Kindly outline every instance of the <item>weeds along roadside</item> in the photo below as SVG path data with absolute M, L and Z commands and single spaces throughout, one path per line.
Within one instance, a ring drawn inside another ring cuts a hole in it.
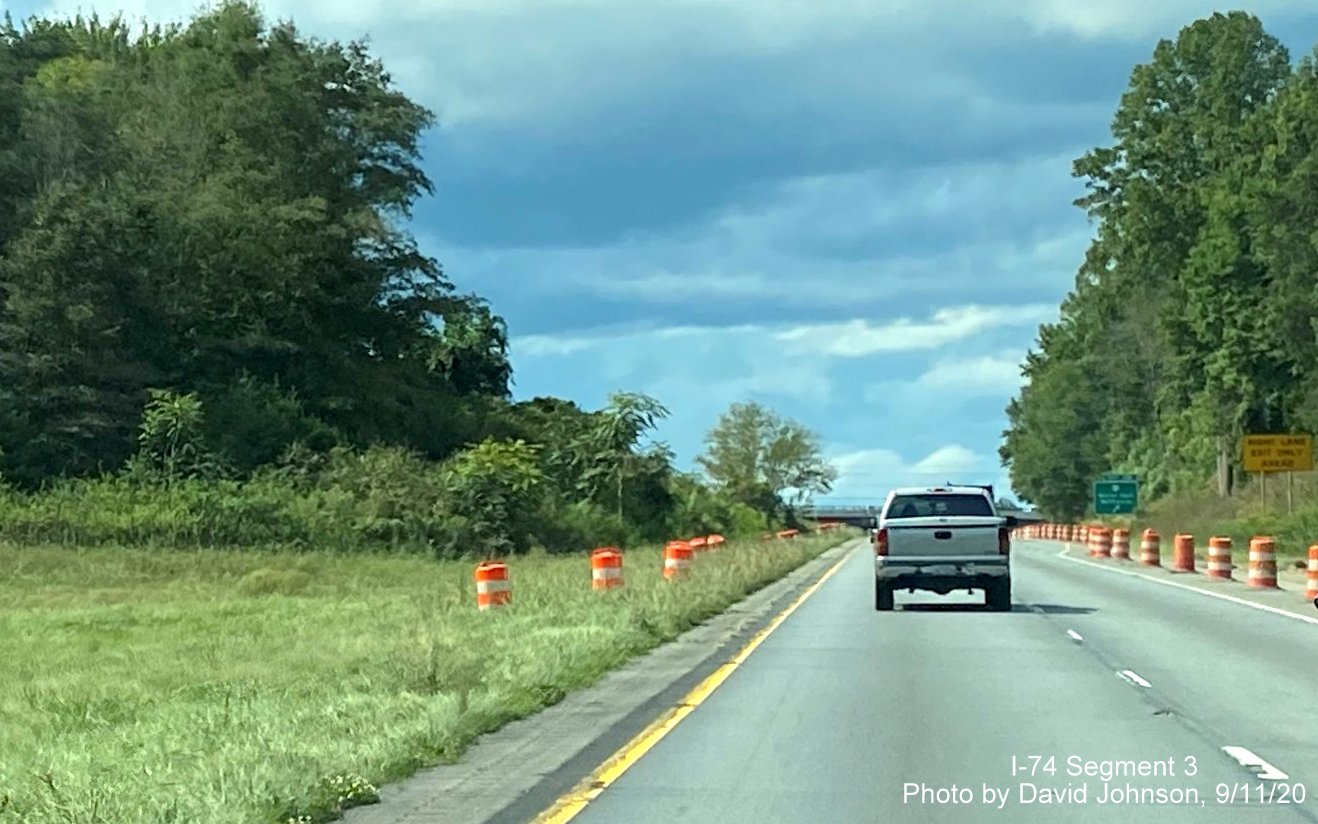
M 218 822 L 333 820 L 336 807 L 371 801 L 374 787 L 459 755 L 476 736 L 550 705 L 629 659 L 675 636 L 856 533 L 842 532 L 790 540 L 736 542 L 698 557 L 691 579 L 669 584 L 662 577 L 662 549 L 654 546 L 624 551 L 624 587 L 614 592 L 591 592 L 588 557 L 537 552 L 509 559 L 513 603 L 485 614 L 476 610 L 471 563 L 402 556 L 0 547 L 0 654 L 8 674 L 0 687 L 0 821 L 158 820 L 164 817 Z

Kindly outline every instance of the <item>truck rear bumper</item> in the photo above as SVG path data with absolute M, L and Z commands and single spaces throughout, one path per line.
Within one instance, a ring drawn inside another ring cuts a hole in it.
M 927 559 L 894 559 L 876 558 L 875 572 L 877 580 L 896 589 L 912 588 L 946 592 L 958 589 L 981 588 L 1010 576 L 1009 557 L 986 557 L 973 559 L 955 558 Z

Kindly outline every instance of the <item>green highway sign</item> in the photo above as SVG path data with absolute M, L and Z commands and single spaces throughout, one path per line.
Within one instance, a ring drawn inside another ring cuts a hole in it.
M 1094 509 L 1096 514 L 1130 514 L 1135 512 L 1138 501 L 1138 480 L 1132 475 L 1110 475 L 1103 477 L 1094 484 Z
M 1106 473 L 1099 477 L 1099 482 L 1126 482 L 1137 483 L 1137 477 L 1132 474 Z

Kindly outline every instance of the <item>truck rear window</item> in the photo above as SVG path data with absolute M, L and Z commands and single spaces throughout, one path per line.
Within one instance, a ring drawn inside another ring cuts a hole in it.
M 992 517 L 994 513 L 990 503 L 986 497 L 981 495 L 933 494 L 895 496 L 885 514 L 885 518 L 904 518 L 958 516 L 983 516 Z

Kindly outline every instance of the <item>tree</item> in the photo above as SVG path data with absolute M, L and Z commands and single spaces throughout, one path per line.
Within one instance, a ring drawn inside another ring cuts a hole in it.
M 485 301 L 471 295 L 457 303 L 442 319 L 442 330 L 429 355 L 429 366 L 443 375 L 458 392 L 483 394 L 504 399 L 508 398 L 511 367 L 508 358 L 507 328 L 502 318 L 494 315 Z
M 214 472 L 217 468 L 203 441 L 203 429 L 204 415 L 201 401 L 195 394 L 181 395 L 161 390 L 151 390 L 151 399 L 145 409 L 138 438 L 140 447 L 135 459 L 135 468 L 153 477 L 169 482 L 184 477 L 197 477 Z
M 798 504 L 813 494 L 827 493 L 837 476 L 836 470 L 823 458 L 817 436 L 801 424 L 783 419 L 757 402 L 733 403 L 706 436 L 706 452 L 696 461 L 720 489 L 725 490 L 732 498 L 772 517 L 784 506 Z
M 254 6 L 229 0 L 182 26 L 154 27 L 135 39 L 121 20 L 83 19 L 0 26 L 0 297 L 0 445 L 7 474 L 33 485 L 50 476 L 117 468 L 134 451 L 133 434 L 150 388 L 262 403 L 239 387 L 248 378 L 296 396 L 303 413 L 350 444 L 393 443 L 438 459 L 480 439 L 487 398 L 507 399 L 509 375 L 504 324 L 478 297 L 457 295 L 437 262 L 423 255 L 403 224 L 415 200 L 434 189 L 420 167 L 419 142 L 433 115 L 403 94 L 361 43 L 309 41 L 291 24 L 268 26 Z M 262 447 L 263 458 L 281 446 Z
M 1000 451 L 1004 463 L 1010 467 L 1012 487 L 1022 498 L 1056 519 L 1080 518 L 1089 506 L 1091 481 L 1105 469 L 1104 445 L 1101 435 L 1101 409 L 1076 400 L 1091 396 L 1092 376 L 1076 364 L 1061 362 L 1039 373 L 1007 410 L 1010 424 Z
M 520 441 L 502 442 L 489 439 L 456 455 L 447 462 L 441 478 L 443 496 L 436 506 L 437 513 L 447 526 L 446 546 L 440 549 L 460 553 L 475 552 L 487 558 L 498 558 L 527 550 L 539 516 L 542 512 L 540 490 L 543 479 L 536 460 L 537 446 Z
M 595 425 L 578 444 L 579 455 L 583 456 L 582 478 L 593 498 L 598 498 L 605 488 L 614 490 L 617 516 L 623 516 L 623 497 L 624 485 L 628 479 L 641 477 L 652 470 L 667 471 L 672 455 L 666 444 L 653 444 L 645 452 L 636 452 L 643 436 L 654 429 L 658 422 L 669 415 L 669 410 L 653 397 L 638 393 L 615 392 L 610 394 L 608 406 L 598 415 Z
M 1112 123 L 1114 144 L 1093 149 L 1075 162 L 1074 173 L 1085 180 L 1088 194 L 1076 201 L 1097 223 L 1097 234 L 1077 273 L 1076 286 L 1063 304 L 1061 323 L 1041 331 L 1038 349 L 1026 359 L 1027 384 L 1008 409 L 1010 425 L 1002 451 L 1020 493 L 1061 513 L 1083 511 L 1093 473 L 1112 470 L 1140 473 L 1146 493 L 1157 494 L 1199 484 L 1216 472 L 1222 494 L 1230 493 L 1235 446 L 1243 430 L 1291 426 L 1288 410 L 1297 409 L 1292 387 L 1303 362 L 1287 339 L 1309 326 L 1304 307 L 1278 298 L 1298 285 L 1293 277 L 1281 289 L 1269 261 L 1302 256 L 1304 243 L 1277 231 L 1278 217 L 1290 207 L 1277 182 L 1278 170 L 1295 168 L 1305 150 L 1279 152 L 1277 133 L 1293 134 L 1273 115 L 1279 100 L 1294 100 L 1288 53 L 1255 16 L 1233 11 L 1198 20 L 1157 45 L 1149 62 L 1135 67 Z M 1072 416 L 1064 411 L 1067 404 L 1085 407 Z

